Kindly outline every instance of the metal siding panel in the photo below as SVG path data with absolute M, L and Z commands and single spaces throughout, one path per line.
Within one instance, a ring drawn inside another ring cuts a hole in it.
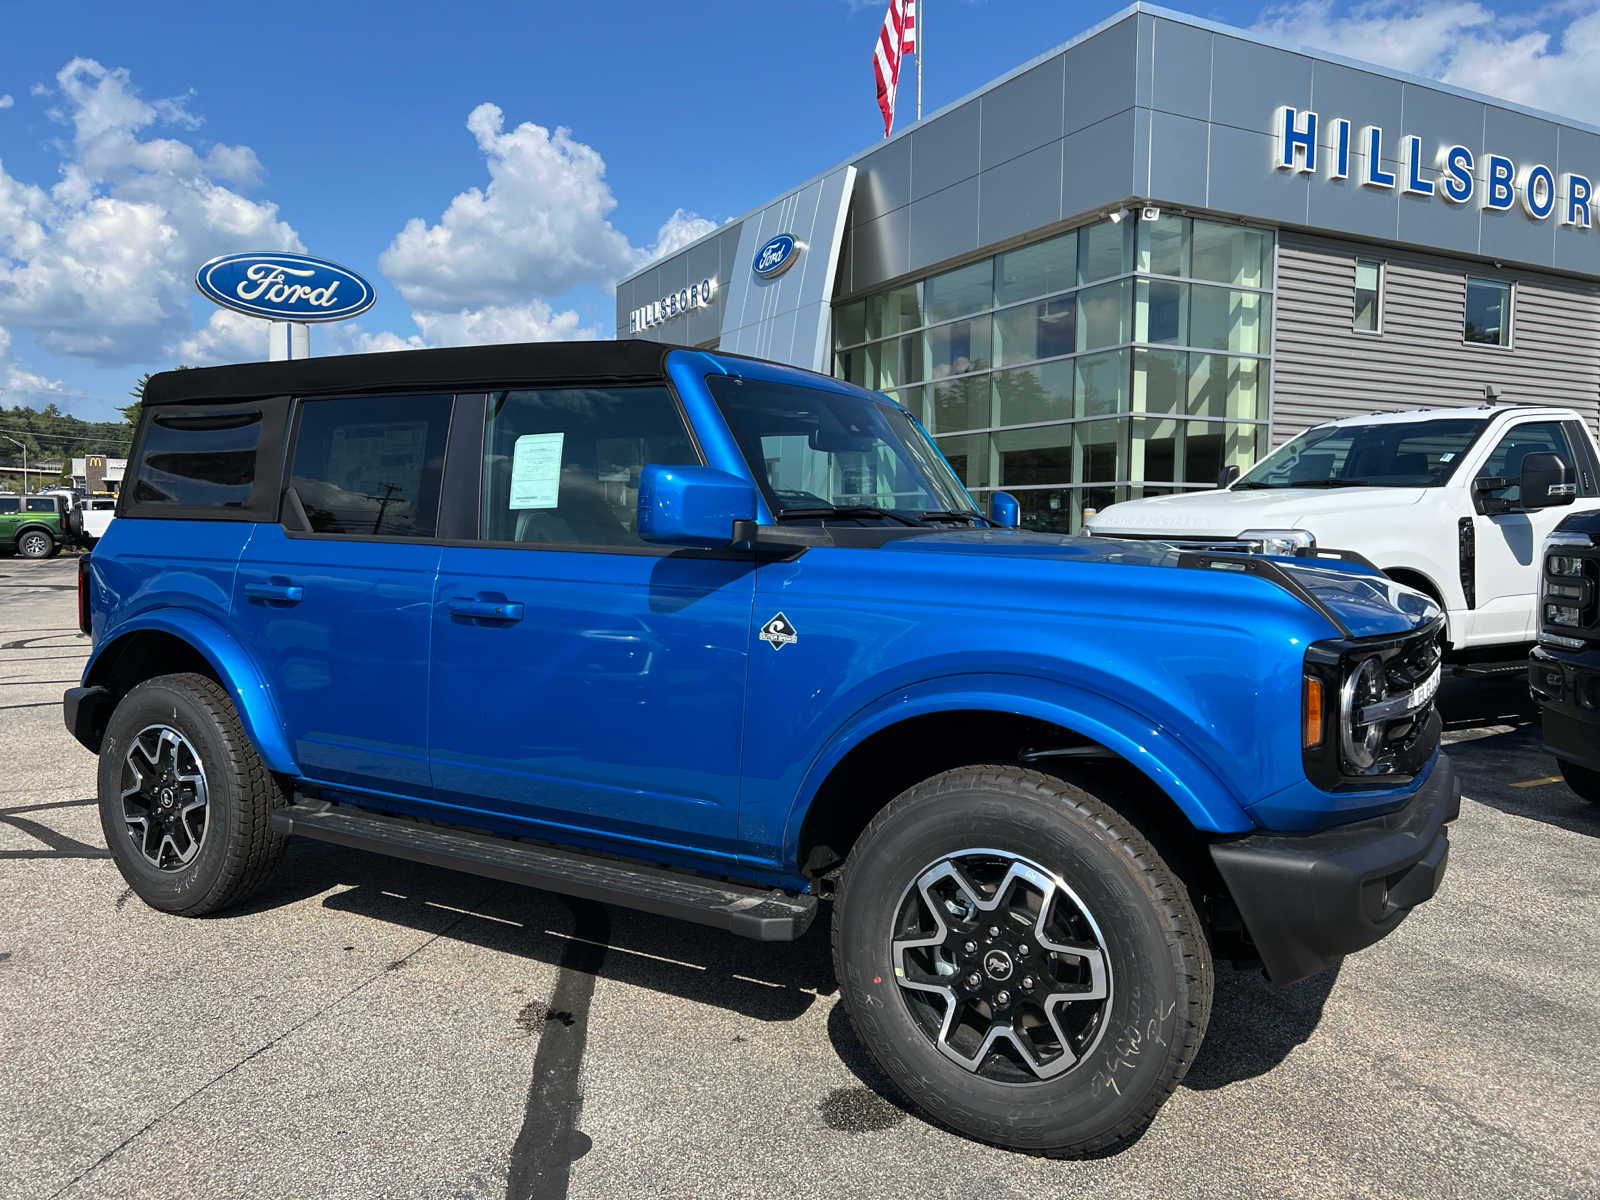
M 1209 207 L 1221 211 L 1297 224 L 1307 224 L 1308 185 L 1309 175 L 1273 170 L 1272 165 L 1272 139 L 1266 134 L 1213 124 L 1211 130 L 1208 181 Z M 1326 186 L 1319 181 L 1319 189 Z
M 1308 200 L 1309 225 L 1393 240 L 1396 236 L 1398 216 L 1398 195 L 1396 191 L 1361 186 L 1353 180 L 1333 181 L 1314 179 L 1311 183 Z
M 907 139 L 911 144 L 911 198 L 913 202 L 946 188 L 977 173 L 979 168 L 980 102 L 975 100 L 914 129 Z
M 858 174 L 851 209 L 850 222 L 852 226 L 863 224 L 897 208 L 905 206 L 910 200 L 911 138 L 902 137 L 867 155 L 856 163 Z
M 1132 175 L 1130 186 L 1131 192 L 1138 196 L 1146 196 L 1150 194 L 1152 110 L 1146 107 L 1135 107 L 1132 111 L 1133 122 Z
M 1204 206 L 1209 152 L 1209 129 L 1206 122 L 1157 111 L 1151 114 L 1149 177 L 1147 188 L 1140 190 L 1152 198 L 1176 204 Z
M 1135 78 L 1135 93 L 1134 104 L 1148 108 L 1152 104 L 1154 45 L 1157 20 L 1152 14 L 1140 13 L 1137 19 Z
M 1182 23 L 1158 18 L 1154 23 L 1153 65 L 1151 87 L 1151 106 L 1156 109 L 1190 117 L 1204 118 L 1210 114 L 1212 69 L 1212 32 Z
M 1394 125 L 1384 127 L 1386 139 L 1393 149 L 1398 147 L 1401 134 L 1419 135 L 1430 157 L 1438 147 L 1460 144 L 1473 151 L 1475 166 L 1479 164 L 1483 150 L 1483 104 L 1413 83 L 1403 83 L 1402 88 L 1402 115 Z
M 1558 158 L 1558 124 L 1490 105 L 1484 105 L 1484 142 L 1485 152 L 1500 154 L 1512 159 L 1521 167 L 1543 164 L 1553 168 Z
M 915 271 L 974 250 L 979 245 L 978 234 L 979 191 L 977 178 L 970 178 L 933 195 L 914 201 L 909 207 L 908 269 Z
M 892 211 L 855 229 L 853 237 L 851 290 L 857 292 L 875 287 L 885 281 L 906 273 L 908 258 L 909 206 Z
M 1453 205 L 1435 196 L 1398 195 L 1398 240 L 1441 249 L 1454 250 L 1469 254 L 1477 253 L 1479 229 L 1479 212 L 1474 204 Z M 1437 173 L 1424 172 L 1430 179 Z
M 1134 123 L 1132 109 L 1065 137 L 1063 144 L 1062 196 L 1061 212 L 1066 219 L 1088 212 L 1133 194 Z
M 1049 225 L 1061 219 L 1062 144 L 1059 140 L 983 172 L 979 178 L 979 242 L 987 245 Z
M 1600 413 L 1600 284 L 1560 279 L 1527 271 L 1501 271 L 1414 251 L 1379 248 L 1284 231 L 1280 236 L 1274 340 L 1273 433 L 1277 444 L 1317 422 L 1372 409 L 1481 404 L 1485 384 L 1495 383 L 1504 398 L 1556 403 L 1574 407 L 1592 427 Z M 1513 350 L 1468 346 L 1462 340 L 1464 276 L 1468 272 L 1515 280 Z M 1354 260 L 1358 256 L 1386 260 L 1384 330 L 1380 337 L 1352 331 Z
M 1213 122 L 1250 130 L 1259 130 L 1268 126 L 1272 114 L 1279 105 L 1289 105 L 1302 110 L 1311 108 L 1312 58 L 1221 35 L 1214 37 L 1212 52 L 1210 118 Z
M 985 94 L 980 98 L 980 165 L 984 170 L 1059 139 L 1063 134 L 1065 74 L 1063 56 L 1058 56 Z
M 1134 102 L 1137 46 L 1137 29 L 1135 20 L 1124 20 L 1069 50 L 1065 54 L 1066 93 L 1064 130 L 1069 134 L 1096 124 L 1108 117 L 1131 108 Z
M 1319 114 L 1319 142 L 1327 147 L 1332 122 L 1340 118 L 1349 120 L 1352 127 L 1352 147 L 1363 126 L 1371 124 L 1383 128 L 1390 137 L 1398 135 L 1403 123 L 1403 87 L 1400 81 L 1381 75 L 1319 60 L 1314 62 L 1310 108 Z M 1319 161 L 1318 172 L 1326 176 L 1326 167 Z M 1260 119 L 1269 122 L 1272 113 L 1264 112 Z

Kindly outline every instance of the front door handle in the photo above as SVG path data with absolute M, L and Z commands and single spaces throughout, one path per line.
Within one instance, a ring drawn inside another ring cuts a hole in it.
M 522 620 L 524 615 L 524 605 L 520 602 L 458 598 L 448 601 L 448 608 L 452 615 L 471 618 L 507 622 L 514 622 Z
M 303 598 L 303 588 L 297 585 L 269 583 L 246 583 L 243 588 L 244 594 L 250 599 L 291 603 L 299 603 Z

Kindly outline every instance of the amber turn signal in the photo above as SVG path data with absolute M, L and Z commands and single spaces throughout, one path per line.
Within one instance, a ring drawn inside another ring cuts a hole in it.
M 1323 681 L 1319 678 L 1309 675 L 1304 677 L 1303 721 L 1303 748 L 1310 749 L 1320 745 L 1323 740 L 1324 718 L 1324 690 Z

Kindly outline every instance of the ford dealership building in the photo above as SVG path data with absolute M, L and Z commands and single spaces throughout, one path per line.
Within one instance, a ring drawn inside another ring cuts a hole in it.
M 1077 528 L 1083 510 L 1131 497 L 1212 485 L 1226 464 L 1245 465 L 1313 422 L 1377 408 L 1481 404 L 1488 398 L 1569 404 L 1594 424 L 1600 400 L 1600 130 L 1399 73 L 1283 45 L 1182 14 L 1140 4 L 618 283 L 617 334 L 754 354 L 831 373 L 894 395 L 919 415 L 974 492 L 1003 488 L 1019 496 L 1030 527 Z

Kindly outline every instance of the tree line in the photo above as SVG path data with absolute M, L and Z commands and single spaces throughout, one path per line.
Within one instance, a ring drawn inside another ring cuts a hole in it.
M 0 408 L 0 463 L 21 468 L 25 449 L 31 479 L 36 468 L 42 464 L 60 464 L 60 478 L 70 475 L 70 459 L 95 454 L 115 458 L 125 457 L 130 447 L 149 373 L 144 373 L 130 393 L 131 403 L 119 408 L 120 421 L 87 421 L 62 412 L 53 401 L 41 408 L 20 405 Z M 49 480 L 41 480 L 32 485 L 48 484 Z M 0 490 L 9 485 L 0 482 Z

